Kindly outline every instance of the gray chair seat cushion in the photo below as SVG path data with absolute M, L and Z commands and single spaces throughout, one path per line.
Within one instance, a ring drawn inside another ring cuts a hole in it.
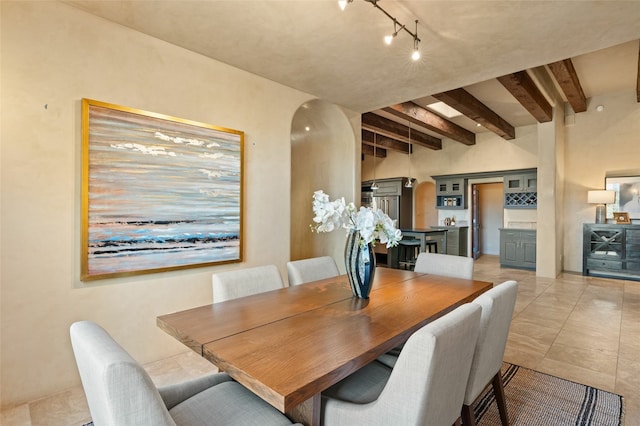
M 291 421 L 287 417 L 252 393 L 247 391 L 243 386 L 236 382 L 224 382 L 199 393 L 169 410 L 170 415 L 178 426 L 227 425 L 268 426 L 291 425 Z
M 392 369 L 378 362 L 374 361 L 366 365 L 345 380 L 339 382 L 323 392 L 323 396 L 335 399 L 357 403 L 365 404 L 376 400 L 386 385 L 391 373 Z

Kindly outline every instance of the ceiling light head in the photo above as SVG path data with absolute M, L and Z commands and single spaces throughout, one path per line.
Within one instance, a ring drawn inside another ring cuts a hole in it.
M 338 3 L 341 10 L 344 11 L 348 3 L 350 3 L 354 1 L 352 0 L 339 0 Z
M 384 36 L 384 40 L 387 45 L 390 45 L 395 37 L 396 37 L 401 30 L 405 29 L 405 25 L 401 25 L 398 29 L 398 21 L 394 19 L 393 21 L 394 25 L 394 32 L 391 34 Z
M 415 33 L 411 35 L 413 35 L 414 45 L 414 49 L 412 54 L 412 58 L 415 62 L 416 61 L 420 59 L 420 51 L 419 53 L 420 40 L 418 36 L 418 20 L 415 20 Z

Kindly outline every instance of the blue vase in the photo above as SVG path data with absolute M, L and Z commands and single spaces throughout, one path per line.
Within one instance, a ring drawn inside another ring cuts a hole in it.
M 347 237 L 345 248 L 345 261 L 346 271 L 353 294 L 358 298 L 364 299 L 368 299 L 372 287 L 376 264 L 375 259 L 375 254 L 371 243 L 363 246 L 360 243 L 360 232 L 351 230 Z

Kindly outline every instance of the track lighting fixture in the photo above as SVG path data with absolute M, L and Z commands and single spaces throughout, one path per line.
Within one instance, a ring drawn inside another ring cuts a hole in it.
M 404 25 L 397 21 L 397 19 L 388 13 L 388 12 L 378 5 L 379 0 L 363 0 L 370 3 L 377 9 L 384 13 L 387 17 L 393 21 L 394 27 L 393 33 L 385 36 L 384 40 L 387 45 L 390 45 L 399 32 L 403 30 L 409 34 L 413 39 L 414 46 L 411 58 L 415 61 L 419 60 L 421 55 L 419 51 L 420 39 L 418 36 L 418 20 L 415 20 L 415 32 L 413 32 Z M 347 4 L 353 2 L 353 0 L 339 0 L 338 3 L 342 11 L 346 9 Z

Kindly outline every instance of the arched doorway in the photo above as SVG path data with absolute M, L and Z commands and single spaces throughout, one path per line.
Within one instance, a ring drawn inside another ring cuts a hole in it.
M 321 100 L 312 100 L 300 106 L 293 117 L 291 131 L 291 164 L 290 259 L 294 260 L 324 255 L 332 255 L 343 272 L 342 252 L 344 248 L 345 234 L 339 230 L 326 234 L 319 235 L 311 232 L 310 226 L 313 218 L 312 205 L 313 191 L 322 190 L 333 198 L 344 197 L 347 202 L 359 201 L 360 173 L 360 138 L 356 138 L 352 125 L 342 109 L 335 105 Z

